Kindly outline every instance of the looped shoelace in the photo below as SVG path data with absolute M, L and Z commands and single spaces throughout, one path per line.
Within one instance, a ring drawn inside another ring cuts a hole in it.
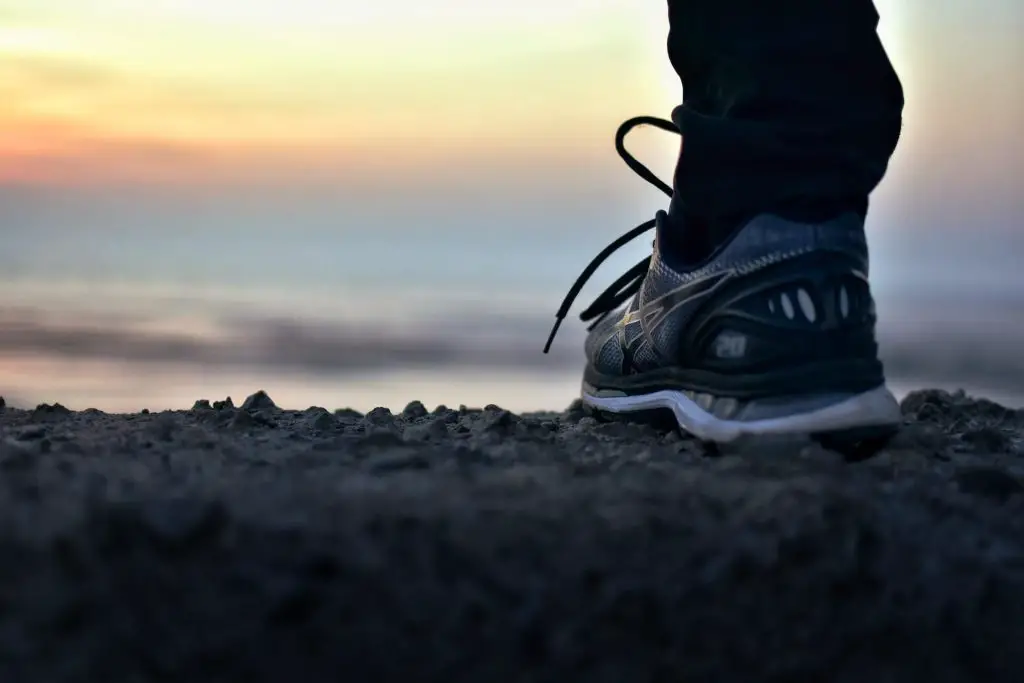
M 631 268 L 604 291 L 579 316 L 584 323 L 594 320 L 587 328 L 590 332 L 623 303 L 635 295 L 640 289 L 650 266 L 650 255 Z M 548 353 L 560 326 L 583 287 L 604 261 L 620 248 L 634 239 L 654 228 L 663 217 L 660 210 L 656 218 L 643 223 L 619 237 L 598 254 L 587 266 L 573 284 L 556 313 L 556 320 L 544 348 L 544 353 Z M 635 127 L 649 125 L 681 136 L 681 132 L 673 121 L 649 116 L 639 116 L 627 120 L 621 124 L 616 133 L 615 142 L 616 151 L 623 160 L 637 175 L 659 189 L 671 198 L 673 193 L 672 187 L 660 179 L 646 166 L 637 160 L 625 147 L 625 138 Z

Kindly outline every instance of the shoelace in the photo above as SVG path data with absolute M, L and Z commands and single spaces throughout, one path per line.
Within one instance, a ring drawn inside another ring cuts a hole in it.
M 584 323 L 594 320 L 587 329 L 591 331 L 622 304 L 639 291 L 650 266 L 650 255 L 631 268 L 604 291 L 579 316 Z M 556 313 L 556 319 L 544 348 L 544 353 L 548 353 L 559 328 L 582 289 L 603 262 L 620 248 L 639 236 L 656 227 L 665 217 L 664 211 L 659 211 L 654 219 L 645 222 L 622 235 L 600 252 L 587 266 L 573 284 Z M 649 125 L 681 136 L 681 132 L 673 121 L 649 116 L 642 116 L 629 119 L 622 123 L 616 132 L 615 143 L 616 151 L 623 160 L 635 173 L 671 198 L 673 193 L 672 187 L 660 179 L 646 166 L 637 160 L 625 147 L 625 138 L 635 127 Z

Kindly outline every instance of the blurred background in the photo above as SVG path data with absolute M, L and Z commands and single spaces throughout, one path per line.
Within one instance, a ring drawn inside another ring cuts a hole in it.
M 608 242 L 665 206 L 664 198 L 633 175 L 616 157 L 611 140 L 620 120 L 640 113 L 667 116 L 681 95 L 665 53 L 665 0 L 375 0 L 0 0 L 0 394 L 15 405 L 58 401 L 70 407 L 123 411 L 188 407 L 198 398 L 238 400 L 261 387 L 286 408 L 402 406 L 416 398 L 429 406 L 496 403 L 515 410 L 563 408 L 578 394 L 583 324 L 568 320 L 548 357 L 540 352 L 555 309 L 580 270 Z M 927 386 L 958 388 L 1024 407 L 1024 151 L 1023 6 L 1019 0 L 878 0 L 882 35 L 908 95 L 903 139 L 874 201 L 869 228 L 885 361 L 898 391 Z M 679 141 L 661 132 L 640 130 L 630 148 L 669 178 Z M 650 249 L 643 238 L 611 260 L 586 289 L 577 310 Z

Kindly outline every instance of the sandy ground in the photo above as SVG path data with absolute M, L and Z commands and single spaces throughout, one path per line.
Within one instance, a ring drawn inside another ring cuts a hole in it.
M 903 401 L 907 425 L 885 452 L 855 464 L 815 445 L 772 446 L 724 455 L 659 427 L 598 421 L 575 406 L 562 413 L 515 415 L 493 406 L 477 410 L 409 406 L 400 413 L 279 409 L 262 393 L 240 407 L 199 402 L 193 410 L 120 416 L 43 405 L 31 412 L 0 408 L 0 677 L 4 681 L 378 681 L 455 682 L 846 681 L 1024 681 L 1024 457 L 1024 413 L 957 395 L 920 391 Z

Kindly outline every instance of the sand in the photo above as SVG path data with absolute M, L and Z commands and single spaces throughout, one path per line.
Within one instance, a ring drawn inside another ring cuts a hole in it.
M 280 409 L 262 392 L 240 405 L 200 402 L 188 411 L 116 415 L 45 405 L 31 411 L 0 409 L 0 675 L 4 683 L 79 681 L 353 681 L 456 682 L 829 681 L 1024 681 L 1024 443 L 1024 413 L 957 394 L 918 391 L 902 402 L 907 426 L 877 457 L 853 463 L 817 445 L 775 445 L 722 454 L 662 427 L 599 421 L 575 405 L 564 412 L 515 415 L 496 407 L 431 410 L 415 402 L 399 413 Z

